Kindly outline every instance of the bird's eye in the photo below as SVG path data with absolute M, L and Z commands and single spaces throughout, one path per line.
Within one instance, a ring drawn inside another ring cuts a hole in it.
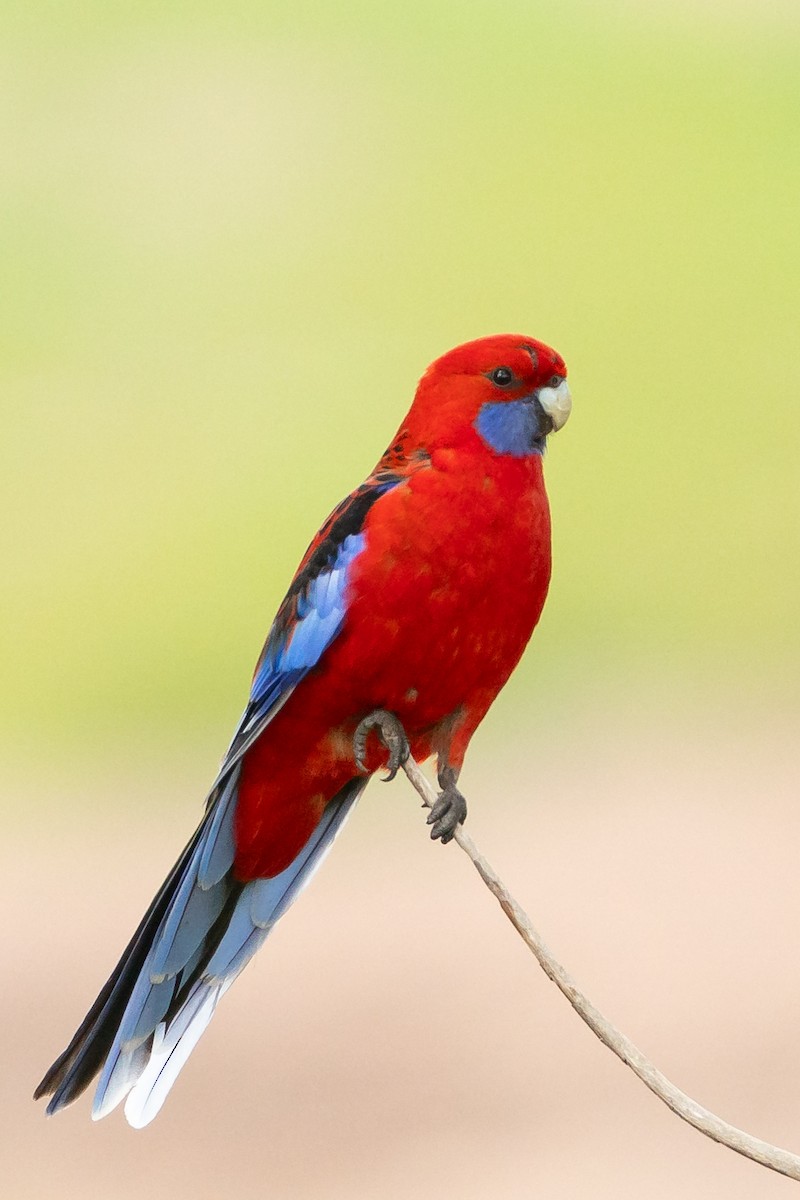
M 492 382 L 501 387 L 505 387 L 509 385 L 514 378 L 513 373 L 509 368 L 501 366 L 492 371 L 490 377 Z
M 548 385 L 553 388 L 558 388 L 563 381 L 563 377 L 559 375 L 554 374 L 551 378 Z

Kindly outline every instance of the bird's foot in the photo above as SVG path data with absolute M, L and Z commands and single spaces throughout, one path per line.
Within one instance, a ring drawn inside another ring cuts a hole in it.
M 439 773 L 439 781 L 442 791 L 427 817 L 427 824 L 431 826 L 431 839 L 441 839 L 442 844 L 447 844 L 453 839 L 457 826 L 464 823 L 467 815 L 467 802 L 456 786 L 456 775 L 452 768 L 446 768 Z
M 387 764 L 388 774 L 384 781 L 389 783 L 396 775 L 398 770 L 408 759 L 410 752 L 409 743 L 402 724 L 394 714 L 378 708 L 361 720 L 356 729 L 353 739 L 353 747 L 355 762 L 359 771 L 366 774 L 365 756 L 369 733 L 374 729 L 389 752 L 389 758 Z

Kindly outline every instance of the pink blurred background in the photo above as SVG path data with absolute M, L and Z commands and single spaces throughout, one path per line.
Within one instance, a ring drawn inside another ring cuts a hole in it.
M 790 1183 L 711 1143 L 678 1121 L 587 1030 L 537 967 L 460 850 L 431 845 L 410 784 L 372 785 L 334 855 L 224 1002 L 156 1122 L 141 1133 L 128 1129 L 120 1113 L 92 1126 L 85 1099 L 53 1121 L 29 1101 L 30 1090 L 90 1002 L 197 811 L 194 797 L 158 796 L 166 770 L 144 767 L 139 781 L 150 801 L 138 814 L 129 781 L 95 781 L 92 796 L 75 796 L 83 820 L 69 818 L 70 780 L 44 787 L 33 803 L 49 829 L 43 852 L 31 853 L 30 832 L 22 829 L 3 848 L 5 1084 L 2 1089 L 4 1194 L 16 1197 L 205 1197 L 247 1191 L 292 1198 L 448 1195 L 463 1197 L 716 1197 L 745 1200 L 783 1195 Z M 800 1148 L 800 963 L 794 949 L 800 912 L 797 723 L 740 709 L 715 713 L 700 737 L 687 722 L 643 728 L 630 711 L 617 721 L 536 728 L 530 754 L 479 755 L 469 774 L 470 831 L 589 997 L 681 1087 L 728 1120 L 782 1146 Z

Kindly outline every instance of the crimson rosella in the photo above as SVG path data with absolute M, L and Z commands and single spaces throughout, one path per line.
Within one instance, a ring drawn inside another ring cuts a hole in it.
M 465 343 L 428 367 L 400 430 L 368 479 L 335 509 L 311 544 L 272 625 L 255 672 L 249 702 L 207 801 L 204 816 L 67 1049 L 47 1072 L 35 1095 L 51 1095 L 48 1114 L 72 1102 L 99 1073 L 92 1116 L 102 1118 L 126 1096 L 125 1114 L 137 1128 L 153 1119 L 224 994 L 317 869 L 372 774 L 388 765 L 393 773 L 409 750 L 420 761 L 436 754 L 441 795 L 428 819 L 433 837 L 448 842 L 467 809 L 456 786 L 468 742 L 517 663 L 541 614 L 550 578 L 550 519 L 541 466 L 546 437 L 566 422 L 571 404 L 564 362 L 555 351 L 530 337 L 502 335 Z M 367 736 L 376 725 L 384 738 Z

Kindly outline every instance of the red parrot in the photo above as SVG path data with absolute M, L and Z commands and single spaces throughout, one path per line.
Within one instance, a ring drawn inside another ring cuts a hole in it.
M 311 544 L 277 613 L 255 671 L 249 702 L 208 798 L 200 824 L 146 913 L 116 967 L 72 1040 L 39 1084 L 35 1096 L 51 1095 L 47 1111 L 54 1114 L 77 1097 L 99 1072 L 92 1116 L 102 1118 L 126 1096 L 125 1117 L 139 1128 L 153 1119 L 222 996 L 317 869 L 372 774 L 386 766 L 394 773 L 409 751 L 420 761 L 436 755 L 441 794 L 429 817 L 431 836 L 447 843 L 466 814 L 466 804 L 456 785 L 470 739 L 522 655 L 543 608 L 550 577 L 550 518 L 541 465 L 547 436 L 564 424 L 572 407 L 564 362 L 556 352 L 533 338 L 504 334 L 465 343 L 439 358 L 426 371 L 398 433 L 368 479 L 335 509 Z M 368 733 L 376 726 L 383 732 L 384 745 Z

